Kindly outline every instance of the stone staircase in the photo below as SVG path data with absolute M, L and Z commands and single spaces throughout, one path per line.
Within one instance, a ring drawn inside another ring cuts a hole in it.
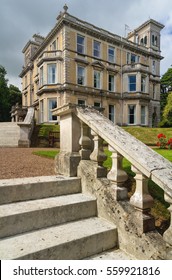
M 18 147 L 18 142 L 20 134 L 20 129 L 16 122 L 0 122 L 0 147 Z
M 18 179 L 0 180 L 0 259 L 59 259 L 63 260 L 68 259 L 112 259 L 131 259 L 125 253 L 115 249 L 118 245 L 117 232 L 116 226 L 97 216 L 97 206 L 95 198 L 85 194 L 81 193 L 81 184 L 79 178 L 67 178 L 60 176 L 48 176 L 41 177 Z M 110 252 L 104 252 L 111 249 L 114 250 Z

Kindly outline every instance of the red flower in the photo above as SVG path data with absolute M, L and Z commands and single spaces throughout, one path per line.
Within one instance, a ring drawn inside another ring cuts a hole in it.
M 161 133 L 157 135 L 158 139 L 162 138 L 166 138 L 166 136 L 162 133 Z

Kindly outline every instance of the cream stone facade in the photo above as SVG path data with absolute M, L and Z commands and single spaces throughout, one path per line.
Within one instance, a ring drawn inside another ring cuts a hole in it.
M 160 31 L 164 26 L 154 20 L 150 19 L 132 32 L 129 33 L 127 39 L 97 27 L 87 22 L 81 20 L 69 14 L 66 4 L 63 11 L 58 15 L 56 24 L 45 39 L 39 35 L 33 35 L 34 40 L 27 43 L 23 50 L 25 64 L 20 75 L 22 79 L 22 94 L 23 98 L 22 103 L 24 107 L 35 107 L 35 116 L 37 123 L 54 122 L 58 121 L 57 117 L 52 115 L 52 109 L 60 107 L 67 103 L 94 106 L 98 108 L 104 107 L 104 115 L 117 124 L 126 125 L 157 126 L 160 115 L 160 61 L 162 58 L 160 48 Z

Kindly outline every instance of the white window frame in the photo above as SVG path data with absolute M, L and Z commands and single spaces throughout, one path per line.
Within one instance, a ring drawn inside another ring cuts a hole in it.
M 146 125 L 147 123 L 147 106 L 143 105 L 141 105 L 140 110 L 141 124 L 142 125 Z M 144 110 L 145 111 L 142 110 L 143 108 Z
M 40 68 L 40 76 L 39 83 L 41 87 L 44 83 L 44 70 L 42 65 Z
M 128 125 L 135 125 L 136 123 L 136 105 L 134 104 L 129 104 L 128 107 Z M 130 108 L 133 107 L 134 111 L 134 114 L 131 114 Z M 134 122 L 129 122 L 131 121 L 130 117 L 131 118 L 132 115 L 133 117 Z
M 115 48 L 111 46 L 108 46 L 108 57 L 108 61 L 112 63 L 115 63 Z M 113 51 L 113 54 L 109 53 L 111 51 Z
M 114 124 L 115 122 L 115 105 L 109 104 L 108 109 L 108 114 L 109 120 L 111 120 Z M 111 110 L 113 107 L 113 112 L 111 112 Z
M 77 40 L 76 38 L 77 42 L 76 45 L 77 53 L 80 54 L 85 54 L 85 37 L 79 34 L 77 34 Z M 78 42 L 78 39 L 79 37 L 83 39 L 83 43 Z M 81 47 L 81 52 L 80 50 Z
M 101 57 L 101 42 L 100 42 L 96 40 L 94 40 L 93 43 L 93 56 L 99 58 Z
M 146 91 L 146 76 L 142 75 L 141 76 L 141 92 L 145 93 Z
M 43 123 L 44 121 L 44 100 L 42 100 L 44 99 L 40 100 L 40 123 Z
M 136 74 L 132 74 L 134 75 L 128 75 L 128 91 L 131 92 L 136 92 L 137 86 L 137 78 Z M 131 83 L 130 80 L 131 77 L 135 77 L 135 83 Z M 133 90 L 131 90 L 131 86 L 134 85 L 135 85 L 135 89 Z
M 57 116 L 53 116 L 51 110 L 57 107 L 57 98 L 49 98 L 47 99 L 48 105 L 47 103 L 48 107 L 47 105 L 48 111 L 48 121 L 51 122 L 57 121 Z M 51 102 L 55 102 L 56 104 L 56 106 L 51 106 L 50 108 L 50 104 L 52 105 L 54 104 L 51 104 Z
M 101 89 L 101 71 L 94 70 L 93 76 L 94 74 L 93 78 L 94 88 Z
M 47 64 L 47 83 L 50 84 L 56 84 L 57 82 L 57 76 L 56 78 L 57 74 L 57 67 L 56 63 L 50 63 L 52 64 Z
M 81 66 L 82 65 L 77 65 L 77 84 L 83 86 L 85 85 L 86 79 L 86 71 L 85 67 Z M 81 75 L 79 72 L 79 69 L 83 71 Z M 80 77 L 81 79 L 81 84 L 79 81 Z
M 108 91 L 113 92 L 115 91 L 115 76 L 112 74 L 108 74 Z M 113 78 L 113 83 L 111 80 L 110 82 L 110 77 Z

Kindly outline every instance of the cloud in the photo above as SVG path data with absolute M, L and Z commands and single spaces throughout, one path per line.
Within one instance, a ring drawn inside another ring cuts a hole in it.
M 56 18 L 60 11 L 62 10 L 65 3 L 69 6 L 69 13 L 79 18 L 116 34 L 123 36 L 125 35 L 125 23 L 133 29 L 137 28 L 142 23 L 150 18 L 152 18 L 162 23 L 166 26 L 162 32 L 161 40 L 162 44 L 162 55 L 165 57 L 161 64 L 161 74 L 165 72 L 172 63 L 171 55 L 172 51 L 171 43 L 172 35 L 172 0 L 105 0 L 43 0 L 31 0 L 27 1 L 23 0 L 1 0 L 0 15 L 0 44 L 0 64 L 6 68 L 10 81 L 16 81 L 17 85 L 20 86 L 20 80 L 18 76 L 21 71 L 23 63 L 23 57 L 22 50 L 29 39 L 31 39 L 33 34 L 38 33 L 44 36 L 46 36 L 56 23 Z

